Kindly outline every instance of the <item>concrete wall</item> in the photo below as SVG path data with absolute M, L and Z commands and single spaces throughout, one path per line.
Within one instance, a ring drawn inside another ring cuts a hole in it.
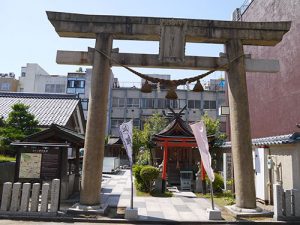
M 296 189 L 300 190 L 300 172 L 299 174 L 300 168 L 299 162 L 300 158 L 300 143 L 296 143 L 298 144 L 294 144 L 276 145 L 270 146 L 271 155 L 275 165 L 278 165 L 280 162 L 282 166 L 282 177 L 283 189 Z M 275 171 L 273 171 L 273 175 L 275 178 Z
M 33 92 L 44 93 L 66 93 L 66 86 L 67 78 L 66 76 L 50 75 L 35 75 L 35 84 Z M 55 86 L 53 90 L 46 89 L 46 85 L 53 85 Z M 58 90 L 57 85 L 60 85 L 60 90 Z
M 21 75 L 19 81 L 19 86 L 18 90 L 22 92 L 34 92 L 35 86 L 35 76 L 38 75 L 49 75 L 44 69 L 37 64 L 35 63 L 27 63 L 27 65 L 26 66 L 21 68 Z
M 22 67 L 21 72 L 18 91 L 24 92 L 53 93 L 66 93 L 66 82 L 67 76 L 50 75 L 42 68 L 37 64 L 28 63 L 26 67 Z M 46 85 L 54 85 L 53 89 L 52 90 L 46 89 Z M 58 85 L 61 85 L 59 89 L 58 90 Z
M 294 0 L 254 0 L 243 15 L 242 18 L 243 21 L 292 21 L 292 25 L 290 30 L 283 38 L 282 42 L 275 47 L 255 47 L 249 46 L 245 47 L 245 53 L 252 54 L 252 58 L 279 59 L 280 63 L 280 72 L 276 74 L 258 74 L 248 73 L 247 76 L 250 110 L 252 138 L 277 135 L 291 133 L 298 130 L 295 125 L 300 122 L 299 114 L 300 108 L 300 100 L 299 96 L 300 84 L 300 31 L 300 1 Z

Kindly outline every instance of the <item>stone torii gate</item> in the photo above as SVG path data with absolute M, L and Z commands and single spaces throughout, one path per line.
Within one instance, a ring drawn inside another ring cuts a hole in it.
M 275 60 L 260 60 L 239 56 L 244 55 L 243 45 L 274 46 L 281 41 L 283 36 L 290 28 L 290 22 L 241 22 L 202 20 L 140 17 L 89 15 L 55 12 L 47 12 L 48 18 L 60 37 L 92 38 L 96 39 L 95 50 L 90 48 L 88 52 L 58 51 L 57 62 L 61 64 L 93 65 L 87 126 L 85 140 L 85 152 L 83 166 L 83 174 L 80 197 L 80 204 L 93 206 L 100 204 L 100 198 L 106 119 L 106 113 L 109 83 L 109 68 L 116 65 L 98 51 L 103 52 L 117 61 L 127 66 L 166 68 L 178 68 L 204 70 L 213 70 L 226 63 L 231 62 L 225 69 L 228 73 L 228 93 L 230 110 L 231 136 L 233 160 L 235 171 L 236 208 L 256 209 L 256 201 L 253 168 L 248 101 L 246 79 L 246 71 L 253 72 L 277 72 L 280 64 Z M 138 40 L 159 41 L 159 54 L 133 54 L 112 52 L 112 39 L 127 40 Z M 185 56 L 185 42 L 225 44 L 226 54 L 216 57 Z

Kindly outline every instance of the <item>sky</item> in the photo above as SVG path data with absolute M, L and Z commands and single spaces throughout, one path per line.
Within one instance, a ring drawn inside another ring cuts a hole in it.
M 59 65 L 55 62 L 57 50 L 72 50 L 87 51 L 87 47 L 94 47 L 95 41 L 91 39 L 86 39 L 60 38 L 48 20 L 46 15 L 46 11 L 70 12 L 84 14 L 109 15 L 137 16 L 187 18 L 196 19 L 223 20 L 231 20 L 232 12 L 243 4 L 245 0 L 147 0 L 42 0 L 0 0 L 0 51 L 1 55 L 0 62 L 0 73 L 14 72 L 18 76 L 20 75 L 22 66 L 26 66 L 26 63 L 37 63 L 50 74 L 55 75 L 67 75 L 68 72 L 73 72 L 77 70 L 79 66 L 70 65 Z M 158 53 L 159 47 L 158 42 L 126 41 L 118 41 L 116 39 L 113 43 L 113 48 L 119 48 L 120 52 L 141 53 Z M 218 56 L 219 52 L 223 52 L 223 46 L 219 45 L 187 43 L 186 48 L 186 55 Z M 203 71 L 134 68 L 140 72 L 150 74 L 170 74 L 173 80 L 193 76 L 203 73 Z M 130 82 L 137 81 L 136 77 L 124 69 L 116 67 L 112 67 L 114 74 L 122 82 Z M 223 75 L 221 72 L 217 72 L 209 78 L 219 77 Z

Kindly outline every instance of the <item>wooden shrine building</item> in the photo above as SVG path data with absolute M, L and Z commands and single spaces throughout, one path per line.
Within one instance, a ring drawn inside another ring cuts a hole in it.
M 61 199 L 67 199 L 72 193 L 80 191 L 80 162 L 79 149 L 84 147 L 84 135 L 65 127 L 54 124 L 52 124 L 49 128 L 27 136 L 23 142 L 16 142 L 12 143 L 17 152 L 17 165 L 22 164 L 22 154 L 26 153 L 27 156 L 34 155 L 40 158 L 39 165 L 40 163 L 40 169 L 36 167 L 37 173 L 36 180 L 41 181 L 49 181 L 51 179 L 57 178 L 61 179 Z M 19 180 L 19 168 L 16 169 L 16 180 Z M 30 178 L 30 174 L 28 174 L 27 178 Z
M 163 190 L 167 180 L 169 185 L 178 185 L 181 183 L 180 179 L 182 171 L 189 172 L 193 175 L 193 179 L 195 179 L 195 173 L 199 171 L 198 163 L 201 163 L 201 159 L 200 155 L 195 138 L 190 127 L 187 122 L 183 121 L 180 116 L 181 112 L 177 114 L 172 110 L 174 115 L 173 120 L 160 132 L 154 135 L 151 140 L 155 143 L 154 157 L 155 163 L 162 165 L 162 174 Z M 213 142 L 214 136 L 209 136 L 208 139 L 209 143 Z
M 107 143 L 105 146 L 104 157 L 116 157 L 120 159 L 120 166 L 129 165 L 129 162 L 128 157 L 126 151 L 123 146 L 123 143 L 120 137 L 118 137 L 110 136 Z

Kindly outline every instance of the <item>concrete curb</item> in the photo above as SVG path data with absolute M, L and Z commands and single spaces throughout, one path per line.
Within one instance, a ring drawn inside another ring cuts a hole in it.
M 69 223 L 80 222 L 92 223 L 119 224 L 172 224 L 180 224 L 184 225 L 193 224 L 193 225 L 200 224 L 238 224 L 252 224 L 256 221 L 178 221 L 164 220 L 166 221 L 160 220 L 134 220 L 118 219 L 104 218 L 106 219 L 100 218 L 86 218 L 76 217 L 76 218 L 58 214 L 59 215 L 48 215 L 42 214 L 33 216 L 32 214 L 27 216 L 14 213 L 16 214 L 0 214 L 0 219 L 14 220 L 33 221 L 38 222 L 36 221 L 45 222 L 65 222 Z M 274 224 L 274 221 L 262 222 L 257 221 L 260 225 L 267 224 Z M 299 224 L 300 221 L 289 221 L 289 224 Z M 279 221 L 275 224 L 286 224 L 286 221 Z

